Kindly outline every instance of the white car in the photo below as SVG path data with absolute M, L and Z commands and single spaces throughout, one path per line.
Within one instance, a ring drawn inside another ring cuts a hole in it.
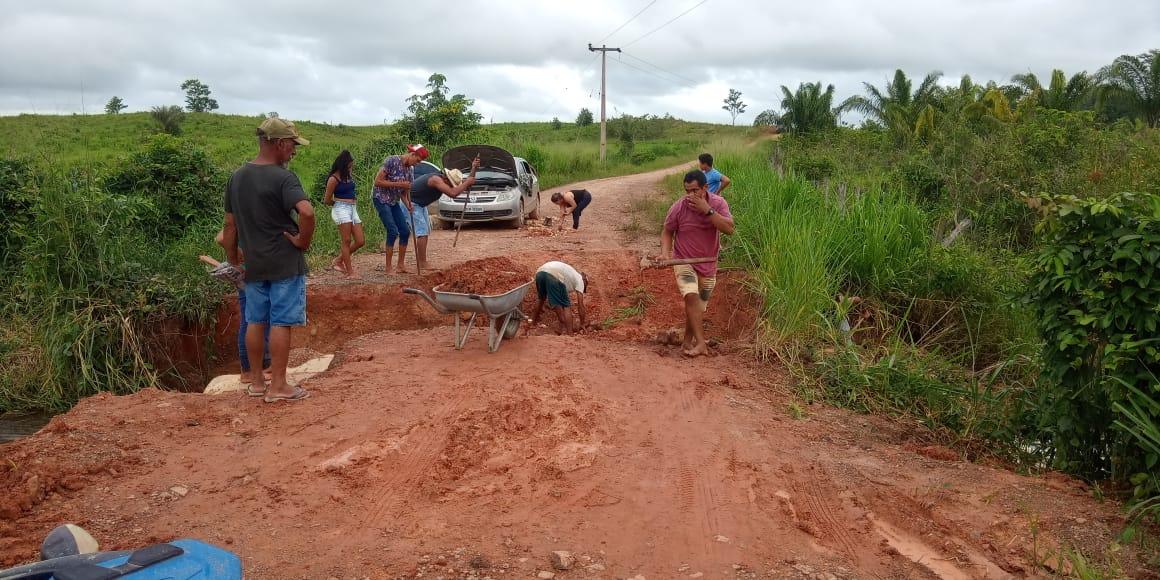
M 481 162 L 476 174 L 476 182 L 466 194 L 456 199 L 443 195 L 437 202 L 438 216 L 445 228 L 454 228 L 456 221 L 462 219 L 467 222 L 507 221 L 513 228 L 523 227 L 526 218 L 539 219 L 540 191 L 538 176 L 534 168 L 526 160 L 513 156 L 502 148 L 485 145 L 466 145 L 447 150 L 442 157 L 444 169 L 458 169 L 466 175 L 470 173 L 472 161 L 477 155 Z

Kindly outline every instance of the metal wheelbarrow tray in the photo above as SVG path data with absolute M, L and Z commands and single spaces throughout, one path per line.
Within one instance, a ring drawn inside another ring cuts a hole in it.
M 453 315 L 455 323 L 455 338 L 454 345 L 457 350 L 462 349 L 475 322 L 478 315 L 485 315 L 489 318 L 488 339 L 489 352 L 496 352 L 504 338 L 512 338 L 516 336 L 521 322 L 527 318 L 518 308 L 531 286 L 531 281 L 502 294 L 494 295 L 469 294 L 441 291 L 442 285 L 432 288 L 433 297 L 423 290 L 412 288 L 404 288 L 403 292 L 421 297 L 429 303 L 440 313 Z M 465 324 L 458 314 L 462 312 L 471 312 L 470 317 Z

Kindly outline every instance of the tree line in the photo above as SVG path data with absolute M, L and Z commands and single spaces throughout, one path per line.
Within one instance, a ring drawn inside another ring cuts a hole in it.
M 930 72 L 917 84 L 900 68 L 883 88 L 864 82 L 864 94 L 853 96 L 834 106 L 834 85 L 823 86 L 821 82 L 802 83 L 794 90 L 782 85 L 781 111 L 765 110 L 756 117 L 755 126 L 778 126 L 789 133 L 802 134 L 822 131 L 836 127 L 841 114 L 852 112 L 864 114 L 864 126 L 887 130 L 900 141 L 923 140 L 946 115 L 961 115 L 977 120 L 1013 121 L 1024 111 L 1039 108 L 1067 111 L 1091 110 L 1108 123 L 1125 118 L 1138 121 L 1151 128 L 1160 127 L 1160 48 L 1138 55 L 1123 55 L 1094 74 L 1080 72 L 1068 77 L 1062 70 L 1054 69 L 1046 85 L 1033 73 L 1015 74 L 1006 85 L 992 81 L 982 85 L 975 83 L 968 74 L 963 76 L 957 86 L 945 87 L 939 85 L 943 73 Z

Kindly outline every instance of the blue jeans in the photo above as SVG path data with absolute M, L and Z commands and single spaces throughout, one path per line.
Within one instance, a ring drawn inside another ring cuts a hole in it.
M 386 243 L 388 248 L 393 247 L 397 239 L 401 248 L 407 246 L 410 236 L 409 217 L 405 207 L 401 201 L 397 201 L 393 204 L 382 203 L 376 198 L 373 203 L 377 213 L 387 232 Z
M 250 366 L 245 338 L 248 327 L 245 314 L 246 310 L 246 295 L 244 290 L 238 290 L 238 301 L 241 314 L 238 335 L 238 352 L 243 372 L 250 372 Z M 263 369 L 268 368 L 271 363 L 271 359 L 269 349 L 269 341 L 270 327 L 266 326 L 265 333 L 263 360 Z

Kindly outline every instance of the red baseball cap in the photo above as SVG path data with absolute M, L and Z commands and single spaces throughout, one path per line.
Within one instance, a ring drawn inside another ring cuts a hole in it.
M 417 154 L 422 160 L 426 160 L 429 156 L 429 152 L 426 147 L 420 144 L 414 144 L 407 147 L 408 152 Z

